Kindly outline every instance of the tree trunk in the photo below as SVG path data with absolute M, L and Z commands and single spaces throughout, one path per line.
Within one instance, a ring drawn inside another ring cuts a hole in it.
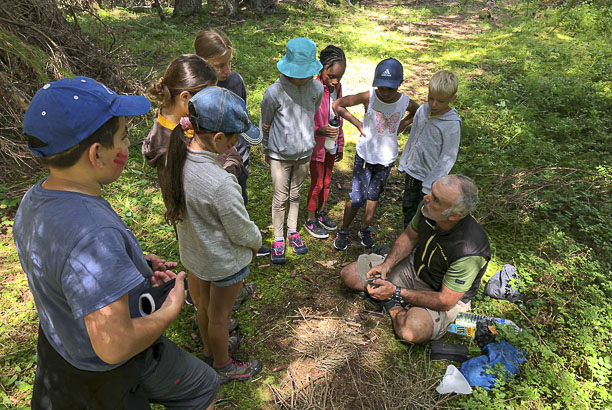
M 159 4 L 159 0 L 153 0 L 153 6 L 157 11 L 161 21 L 163 22 L 165 21 L 165 17 L 163 13 L 163 10 L 160 3 Z
M 202 8 L 202 0 L 176 0 L 173 15 L 173 17 L 185 17 L 199 14 Z

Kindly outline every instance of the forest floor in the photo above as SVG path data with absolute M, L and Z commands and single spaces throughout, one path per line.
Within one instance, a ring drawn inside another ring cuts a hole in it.
M 364 1 L 357 7 L 285 2 L 266 16 L 246 14 L 233 21 L 211 18 L 212 12 L 186 21 L 161 24 L 155 16 L 116 10 L 99 12 L 107 27 L 101 28 L 94 19 L 82 17 L 82 29 L 105 42 L 104 30 L 111 29 L 126 58 L 123 64 L 130 77 L 144 86 L 163 74 L 166 66 L 177 54 L 193 52 L 193 38 L 201 28 L 222 26 L 238 50 L 232 67 L 245 78 L 251 119 L 258 124 L 262 93 L 278 76 L 275 66 L 290 38 L 304 35 L 316 41 L 319 50 L 332 43 L 344 48 L 349 63 L 342 82 L 345 96 L 369 89 L 376 62 L 394 56 L 404 64 L 405 82 L 400 89 L 420 104 L 426 103 L 428 78 L 439 69 L 453 69 L 460 77 L 457 107 L 465 122 L 460 155 L 454 170 L 475 178 L 481 189 L 481 208 L 477 214 L 490 236 L 493 253 L 485 281 L 513 256 L 525 273 L 525 287 L 534 304 L 516 305 L 479 296 L 472 303 L 476 313 L 510 318 L 525 329 L 521 347 L 532 344 L 557 323 L 566 308 L 557 295 L 541 287 L 546 283 L 560 291 L 574 292 L 576 285 L 565 279 L 575 268 L 601 275 L 608 265 L 584 235 L 571 233 L 565 216 L 582 198 L 567 202 L 552 196 L 553 185 L 580 188 L 585 184 L 597 196 L 610 190 L 609 155 L 567 145 L 565 155 L 558 154 L 553 136 L 529 142 L 540 130 L 535 107 L 521 98 L 528 93 L 538 102 L 548 98 L 535 80 L 539 56 L 553 48 L 561 60 L 575 51 L 544 41 L 536 47 L 528 40 L 553 27 L 555 20 L 541 27 L 516 29 L 517 7 L 494 8 L 492 18 L 478 18 L 486 2 L 389 2 Z M 593 401 L 595 407 L 605 401 L 605 364 L 583 372 L 560 348 L 568 340 L 552 333 L 544 353 L 536 347 L 518 386 L 503 385 L 496 394 L 477 389 L 471 401 L 451 395 L 442 396 L 434 392 L 449 363 L 428 360 L 429 345 L 406 345 L 394 337 L 389 317 L 373 313 L 361 298 L 341 285 L 338 272 L 365 251 L 356 235 L 362 214 L 353 223 L 348 251 L 336 252 L 332 245 L 334 234 L 322 241 L 313 238 L 299 225 L 309 253 L 300 257 L 288 251 L 286 265 L 273 265 L 268 258 L 254 258 L 248 280 L 258 283 L 258 292 L 236 314 L 244 339 L 237 357 L 261 359 L 265 368 L 254 380 L 222 386 L 218 408 L 289 408 L 300 409 L 492 407 L 514 406 L 545 407 L 551 403 Z M 3 210 L 0 238 L 0 295 L 0 369 L 0 408 L 26 406 L 32 389 L 38 316 L 13 244 L 11 228 L 16 203 L 8 203 Z M 163 223 L 163 206 L 155 172 L 146 165 L 139 148 L 153 121 L 152 114 L 130 121 L 130 161 L 121 178 L 102 192 L 138 238 L 144 250 L 178 261 L 178 249 L 172 228 Z M 269 170 L 259 146 L 251 151 L 248 210 L 269 247 L 272 235 L 270 208 L 272 192 Z M 403 175 L 394 168 L 375 218 L 375 242 L 391 245 L 402 229 Z M 335 167 L 328 207 L 331 217 L 339 224 L 350 187 L 357 131 L 347 123 L 344 159 Z M 165 334 L 198 357 L 202 355 L 201 341 L 192 326 L 194 309 L 187 305 Z M 591 226 L 590 237 L 607 239 L 605 218 L 611 210 L 593 198 L 579 227 Z M 0 181 L 0 200 L 13 200 L 44 173 L 38 170 Z M 609 326 L 602 325 L 600 338 L 593 337 L 592 357 L 608 357 Z M 553 379 L 567 377 L 563 371 L 578 375 L 576 384 L 557 394 L 544 391 L 557 388 Z M 467 344 L 474 356 L 480 349 L 472 341 L 448 334 L 443 340 Z M 307 181 L 303 188 L 300 221 L 306 216 Z M 603 134 L 597 133 L 584 140 L 596 147 Z M 584 51 L 586 38 L 579 43 L 587 59 L 601 49 Z M 552 369 L 542 381 L 535 373 L 548 366 Z M 593 256 L 594 262 L 579 260 L 580 251 Z M 597 93 L 603 113 L 610 102 Z M 564 173 L 552 167 L 567 169 L 572 161 L 577 171 Z M 551 225 L 528 223 L 549 218 L 552 213 Z M 593 311 L 594 322 L 604 316 L 605 311 Z M 409 136 L 400 135 L 401 149 Z M 603 86 L 598 83 L 592 87 L 600 93 Z M 587 354 L 578 349 L 568 355 Z M 558 370 L 551 362 L 563 362 Z

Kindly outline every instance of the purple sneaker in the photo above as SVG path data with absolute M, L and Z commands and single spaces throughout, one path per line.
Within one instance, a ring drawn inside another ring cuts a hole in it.
M 283 241 L 274 241 L 272 246 L 271 257 L 271 261 L 276 264 L 284 264 L 286 260 L 285 255 L 285 242 Z
M 294 253 L 299 255 L 306 254 L 308 250 L 307 246 L 304 244 L 298 232 L 291 234 L 288 235 L 288 239 L 289 243 L 292 247 Z

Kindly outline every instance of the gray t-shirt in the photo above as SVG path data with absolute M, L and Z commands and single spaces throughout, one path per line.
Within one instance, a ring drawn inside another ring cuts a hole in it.
M 129 292 L 131 316 L 138 317 L 137 296 L 150 285 L 151 270 L 145 259 L 138 241 L 106 200 L 98 197 L 72 192 L 43 189 L 41 180 L 26 193 L 17 212 L 13 230 L 14 238 L 23 270 L 27 275 L 30 289 L 34 297 L 42 329 L 55 350 L 72 365 L 82 370 L 107 371 L 120 365 L 110 365 L 100 360 L 93 350 L 84 322 L 85 316 L 115 301 Z

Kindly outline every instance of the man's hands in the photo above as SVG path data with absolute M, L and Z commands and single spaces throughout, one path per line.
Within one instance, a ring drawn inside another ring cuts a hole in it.
M 369 282 L 367 286 L 367 291 L 371 297 L 377 300 L 385 300 L 391 298 L 394 294 L 396 287 L 393 283 L 383 279 L 376 279 L 372 282 Z
M 390 269 L 387 264 L 384 263 L 373 267 L 366 273 L 366 276 L 368 283 L 366 287 L 368 292 L 374 299 L 383 300 L 390 298 L 393 294 L 395 290 L 395 285 L 386 280 Z
M 383 263 L 381 264 L 370 268 L 370 269 L 366 274 L 366 279 L 375 278 L 380 278 L 384 280 L 386 280 L 388 274 L 390 270 L 390 268 L 387 263 Z
M 268 124 L 262 123 L 262 131 L 266 132 L 264 133 L 269 133 L 271 126 L 271 124 Z

